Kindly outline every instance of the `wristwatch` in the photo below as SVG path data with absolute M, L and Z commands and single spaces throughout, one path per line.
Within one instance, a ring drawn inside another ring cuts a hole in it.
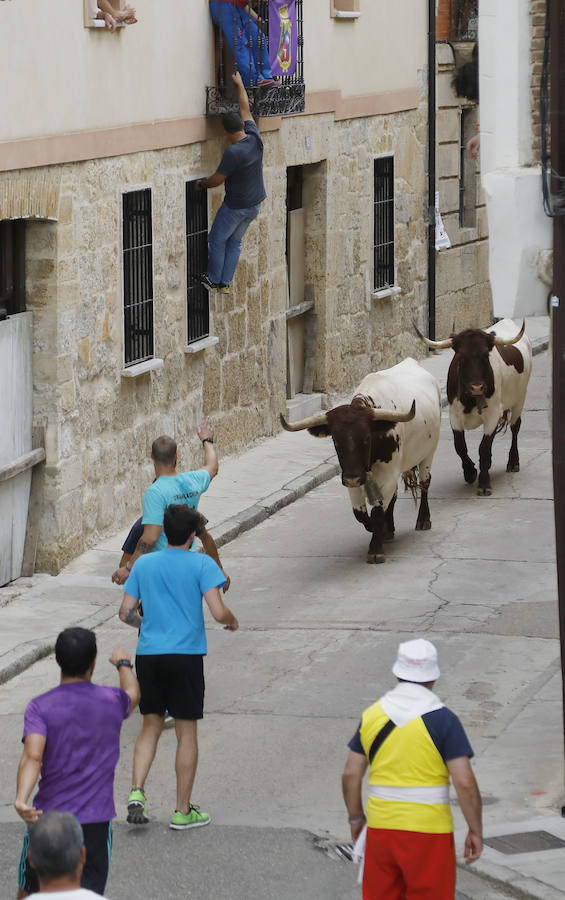
M 207 437 L 203 439 L 202 438 L 202 443 L 204 443 L 208 442 L 212 444 L 214 443 L 213 438 Z
M 115 663 L 116 669 L 118 669 L 119 670 L 121 666 L 125 666 L 133 670 L 133 666 L 131 660 L 124 658 L 119 660 Z

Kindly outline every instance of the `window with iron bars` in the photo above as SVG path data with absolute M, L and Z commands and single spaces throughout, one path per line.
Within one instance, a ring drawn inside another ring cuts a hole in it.
M 448 39 L 452 41 L 471 42 L 478 40 L 478 20 L 479 0 L 449 0 L 449 35 Z
M 200 281 L 201 274 L 206 271 L 208 250 L 208 210 L 206 190 L 195 190 L 196 181 L 187 181 L 186 186 L 186 247 L 187 269 L 187 343 L 192 343 L 209 335 L 209 294 Z
M 0 319 L 25 311 L 26 307 L 25 276 L 25 220 L 20 220 L 0 222 Z
M 305 90 L 303 70 L 303 0 L 295 0 L 297 39 L 296 69 L 292 75 L 279 75 L 274 83 L 262 84 L 265 74 L 261 61 L 269 58 L 269 39 L 280 40 L 280 35 L 269 35 L 269 0 L 255 0 L 252 7 L 258 18 L 253 17 L 250 4 L 244 14 L 235 1 L 221 0 L 217 5 L 222 17 L 223 28 L 217 18 L 215 30 L 215 54 L 217 62 L 217 84 L 207 88 L 207 116 L 221 115 L 228 110 L 237 108 L 237 93 L 231 78 L 239 54 L 235 50 L 241 40 L 239 24 L 243 15 L 245 28 L 245 53 L 239 52 L 241 73 L 249 96 L 252 113 L 255 117 L 274 116 L 302 112 L 305 108 Z
M 145 361 L 154 357 L 153 275 L 152 218 L 152 205 L 151 188 L 123 193 L 123 279 L 124 301 L 124 342 L 126 366 Z
M 374 158 L 374 243 L 373 252 L 374 266 L 373 289 L 377 291 L 394 286 L 394 160 L 392 156 Z

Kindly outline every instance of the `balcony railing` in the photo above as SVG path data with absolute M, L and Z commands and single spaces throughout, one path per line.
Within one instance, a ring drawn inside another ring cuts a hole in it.
M 281 33 L 269 34 L 269 0 L 249 0 L 258 19 L 253 16 L 250 6 L 244 11 L 235 0 L 211 3 L 215 25 L 215 53 L 217 80 L 216 84 L 207 88 L 206 110 L 207 116 L 218 116 L 229 110 L 237 109 L 237 94 L 231 76 L 237 65 L 245 84 L 249 96 L 252 113 L 256 117 L 285 115 L 305 111 L 305 88 L 303 74 L 303 0 L 295 0 L 297 37 L 296 46 L 296 65 L 292 75 L 275 75 L 274 80 L 269 77 L 271 73 L 270 59 L 279 47 Z

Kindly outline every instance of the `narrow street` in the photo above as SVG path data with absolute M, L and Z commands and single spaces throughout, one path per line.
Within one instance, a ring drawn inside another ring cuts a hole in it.
M 174 804 L 174 731 L 165 731 L 147 788 L 150 825 L 136 830 L 123 825 L 134 741 L 140 724 L 137 712 L 125 725 L 116 785 L 118 816 L 108 898 L 213 898 L 217 900 L 323 900 L 359 898 L 354 866 L 338 859 L 331 846 L 349 838 L 339 779 L 350 739 L 363 709 L 394 683 L 390 670 L 399 640 L 422 634 L 437 644 L 442 675 L 436 691 L 463 721 L 476 754 L 474 766 L 484 798 L 486 823 L 523 821 L 560 806 L 562 787 L 561 723 L 547 711 L 561 690 L 555 587 L 550 435 L 548 414 L 549 362 L 547 351 L 536 357 L 519 439 L 521 472 L 505 473 L 511 434 L 497 436 L 493 448 L 492 497 L 476 497 L 476 487 L 465 485 L 444 410 L 440 443 L 433 467 L 430 494 L 432 531 L 415 533 L 416 509 L 410 495 L 400 494 L 396 509 L 396 539 L 386 546 L 387 561 L 374 567 L 364 562 L 370 536 L 353 519 L 346 491 L 336 477 L 223 548 L 221 556 L 233 583 L 227 599 L 240 621 L 240 630 L 233 635 L 210 623 L 205 720 L 200 727 L 200 758 L 194 801 L 212 814 L 212 826 L 193 833 L 171 833 L 166 826 Z M 23 827 L 11 808 L 26 700 L 55 684 L 58 672 L 51 656 L 0 687 L 0 720 L 2 729 L 0 858 L 4 875 L 1 897 L 15 897 L 16 870 Z M 134 651 L 136 634 L 116 619 L 99 629 L 99 656 L 95 680 L 116 684 L 116 675 L 106 661 L 114 641 Z M 458 897 L 485 900 L 513 896 L 466 872 L 461 877 Z M 469 436 L 470 454 L 476 459 L 479 433 Z M 464 824 L 456 809 L 456 828 Z

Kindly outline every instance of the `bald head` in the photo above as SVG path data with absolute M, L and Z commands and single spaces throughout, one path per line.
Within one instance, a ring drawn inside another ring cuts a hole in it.
M 73 815 L 67 812 L 52 810 L 43 813 L 30 830 L 29 846 L 30 860 L 37 873 L 40 883 L 46 883 L 67 876 L 80 878 L 79 866 L 83 860 L 83 848 L 84 840 L 81 826 Z
M 174 466 L 176 462 L 177 449 L 177 445 L 173 438 L 164 435 L 157 438 L 152 445 L 151 455 L 153 460 L 160 465 L 167 466 Z

